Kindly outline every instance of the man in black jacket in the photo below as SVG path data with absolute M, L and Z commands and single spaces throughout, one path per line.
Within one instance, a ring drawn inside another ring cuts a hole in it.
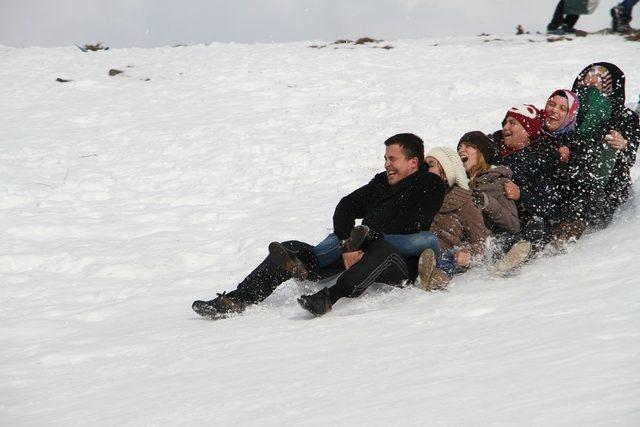
M 300 304 L 314 315 L 322 315 L 329 311 L 338 299 L 345 297 L 358 297 L 371 283 L 378 282 L 399 285 L 415 277 L 417 273 L 417 263 L 411 259 L 411 269 L 404 260 L 384 238 L 384 234 L 405 235 L 428 230 L 444 199 L 444 186 L 441 179 L 429 173 L 424 164 L 424 149 L 422 140 L 414 134 L 397 134 L 385 141 L 385 171 L 376 175 L 369 183 L 343 198 L 336 207 L 333 219 L 334 232 L 318 245 L 314 247 L 302 242 L 292 241 L 280 243 L 275 242 L 269 245 L 269 256 L 240 283 L 235 291 L 219 294 L 217 298 L 209 301 L 194 301 L 192 309 L 201 316 L 215 319 L 242 311 L 249 305 L 263 301 L 283 282 L 293 277 L 311 280 L 319 280 L 343 272 L 333 287 L 323 289 L 314 295 L 302 296 L 299 300 Z M 354 220 L 362 218 L 362 226 L 356 226 Z

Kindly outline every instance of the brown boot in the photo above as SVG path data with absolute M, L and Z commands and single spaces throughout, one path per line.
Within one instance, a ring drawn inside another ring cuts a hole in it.
M 341 246 L 342 252 L 351 252 L 359 250 L 369 235 L 370 231 L 369 227 L 365 225 L 357 225 L 351 230 L 350 237 L 345 240 L 341 242 Z
M 491 274 L 495 276 L 506 276 L 515 270 L 527 261 L 532 251 L 532 247 L 531 243 L 525 240 L 521 240 L 513 245 L 503 258 L 497 261 L 491 270 Z
M 451 278 L 443 269 L 436 268 L 433 273 L 431 280 L 430 286 L 431 290 L 445 290 L 451 280 Z
M 278 242 L 271 242 L 268 248 L 270 260 L 278 267 L 289 272 L 293 277 L 299 280 L 306 280 L 309 275 L 309 271 L 300 259 L 297 257 L 295 252 L 288 250 L 285 246 Z
M 586 225 L 583 221 L 577 220 L 572 221 L 562 221 L 553 231 L 550 245 L 552 249 L 559 252 L 563 252 L 567 243 L 578 241 L 586 229 Z
M 425 249 L 422 253 L 419 259 L 418 268 L 418 277 L 414 286 L 424 290 L 428 291 L 429 285 L 436 265 L 435 252 L 431 249 Z
M 564 221 L 559 224 L 554 230 L 552 234 L 552 239 L 556 240 L 571 241 L 578 241 L 586 229 L 586 225 L 583 221 L 579 220 L 574 221 Z
M 426 249 L 420 256 L 418 268 L 419 275 L 414 286 L 425 291 L 441 290 L 446 288 L 450 280 L 448 274 L 441 269 L 435 267 L 436 265 L 435 255 L 432 249 Z

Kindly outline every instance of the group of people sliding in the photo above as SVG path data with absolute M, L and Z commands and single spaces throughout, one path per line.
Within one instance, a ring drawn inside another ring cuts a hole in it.
M 333 219 L 334 231 L 316 246 L 297 241 L 274 242 L 269 245 L 269 255 L 232 292 L 218 294 L 214 300 L 193 302 L 192 309 L 201 316 L 214 319 L 241 312 L 248 306 L 263 301 L 282 283 L 291 278 L 318 281 L 340 274 L 334 285 L 297 299 L 301 306 L 316 316 L 326 314 L 341 297 L 358 297 L 374 282 L 400 286 L 412 286 L 428 291 L 445 288 L 453 276 L 479 264 L 488 264 L 491 272 L 500 275 L 508 274 L 535 254 L 560 250 L 565 243 L 579 239 L 585 231 L 602 229 L 610 223 L 616 209 L 628 200 L 631 186 L 630 170 L 634 163 L 640 139 L 639 115 L 625 107 L 625 77 L 621 70 L 610 62 L 593 63 L 579 73 L 571 89 L 556 89 L 549 97 L 543 110 L 529 104 L 510 108 L 503 119 L 501 130 L 489 135 L 479 131 L 466 132 L 460 139 L 456 151 L 448 147 L 436 147 L 425 154 L 422 140 L 414 134 L 406 133 L 394 135 L 385 141 L 385 171 L 374 176 L 369 183 L 341 199 L 336 208 Z

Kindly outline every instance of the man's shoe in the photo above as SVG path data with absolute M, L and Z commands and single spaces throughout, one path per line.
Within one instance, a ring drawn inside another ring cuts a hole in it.
M 512 272 L 526 262 L 532 251 L 532 244 L 528 241 L 523 240 L 514 244 L 501 260 L 495 263 L 492 270 L 492 274 L 498 276 L 505 276 Z
M 311 313 L 315 316 L 321 316 L 332 310 L 332 304 L 328 288 L 326 287 L 321 290 L 315 294 L 311 295 L 302 295 L 297 301 L 303 308 Z
M 341 246 L 343 252 L 353 252 L 359 250 L 369 235 L 370 231 L 369 227 L 365 225 L 357 225 L 351 230 L 350 237 L 342 242 Z
M 246 306 L 243 302 L 242 302 L 228 296 L 225 291 L 222 294 L 218 293 L 215 299 L 208 301 L 194 301 L 191 308 L 198 314 L 203 317 L 213 319 L 219 319 L 224 318 L 231 314 L 243 312 Z
M 548 29 L 547 32 L 548 35 L 554 35 L 561 36 L 567 34 L 562 27 L 561 25 L 560 27 L 559 27 L 552 29 Z
M 307 268 L 303 263 L 296 255 L 296 253 L 287 249 L 280 243 L 276 242 L 270 243 L 268 248 L 270 260 L 278 267 L 287 271 L 295 278 L 299 280 L 305 280 L 309 277 L 309 272 Z
M 637 30 L 632 27 L 627 23 L 622 23 L 618 25 L 616 30 L 614 30 L 614 32 L 622 34 L 629 34 L 633 33 Z

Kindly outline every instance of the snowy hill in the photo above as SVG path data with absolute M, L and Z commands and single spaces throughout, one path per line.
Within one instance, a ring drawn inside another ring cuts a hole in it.
M 526 102 L 541 106 L 553 89 L 570 86 L 577 72 L 590 62 L 605 60 L 618 64 L 627 74 L 627 102 L 634 105 L 640 91 L 640 45 L 610 35 L 552 43 L 539 36 L 390 40 L 391 50 L 362 46 L 308 48 L 309 43 L 250 45 L 220 44 L 174 48 L 120 49 L 85 54 L 74 48 L 0 48 L 0 302 L 0 424 L 5 425 L 571 425 L 639 425 L 640 419 L 640 290 L 638 182 L 633 201 L 606 231 L 585 237 L 566 254 L 531 263 L 512 279 L 489 279 L 483 270 L 457 277 L 447 292 L 427 294 L 416 290 L 372 289 L 361 299 L 340 301 L 327 316 L 312 320 L 294 300 L 314 286 L 286 282 L 268 301 L 238 317 L 214 322 L 201 319 L 190 310 L 191 302 L 230 289 L 264 257 L 269 241 L 295 239 L 316 243 L 330 231 L 332 211 L 340 197 L 367 182 L 382 166 L 383 140 L 397 132 L 416 132 L 429 146 L 454 144 L 467 130 L 495 131 L 509 106 Z M 110 68 L 125 72 L 109 77 Z

